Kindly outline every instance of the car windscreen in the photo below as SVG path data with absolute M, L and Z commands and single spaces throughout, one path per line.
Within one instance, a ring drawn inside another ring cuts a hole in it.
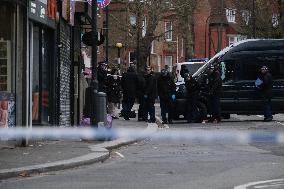
M 183 73 L 186 73 L 187 72 L 191 74 L 192 76 L 203 64 L 201 63 L 198 63 L 194 64 L 187 64 L 181 65 L 181 73 L 185 72 Z

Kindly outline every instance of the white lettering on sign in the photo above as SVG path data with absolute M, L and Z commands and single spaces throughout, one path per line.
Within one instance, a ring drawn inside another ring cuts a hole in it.
M 46 9 L 42 6 L 41 5 L 40 17 L 44 19 L 46 14 Z

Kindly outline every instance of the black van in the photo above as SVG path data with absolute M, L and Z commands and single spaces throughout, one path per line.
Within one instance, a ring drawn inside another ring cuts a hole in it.
M 272 110 L 273 114 L 280 113 L 284 113 L 284 40 L 280 39 L 259 40 L 253 39 L 255 40 L 246 40 L 226 48 L 217 54 L 202 67 L 193 75 L 202 86 L 205 81 L 207 75 L 206 74 L 209 66 L 213 65 L 218 67 L 223 81 L 223 95 L 221 98 L 221 104 L 222 114 L 224 118 L 229 118 L 229 114 L 241 114 L 246 115 L 263 114 L 262 101 L 255 84 L 260 68 L 264 65 L 268 67 L 273 78 L 273 87 Z M 184 108 L 185 102 L 184 93 L 186 92 L 183 86 L 180 86 L 180 88 L 177 92 L 177 97 L 176 108 L 177 116 L 180 114 L 185 114 L 186 109 Z M 206 107 L 208 107 L 204 98 L 200 98 L 199 108 L 202 113 L 206 112 Z

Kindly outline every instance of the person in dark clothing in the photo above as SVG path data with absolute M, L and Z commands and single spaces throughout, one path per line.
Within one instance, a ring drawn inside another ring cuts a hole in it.
M 101 64 L 100 62 L 97 69 L 97 73 L 98 87 L 98 91 L 101 92 L 105 92 L 106 94 L 106 88 L 107 72 L 107 64 L 105 62 L 101 62 Z
M 156 96 L 157 98 L 157 82 L 155 77 L 150 67 L 148 65 L 145 69 L 145 76 L 144 74 L 145 82 L 145 90 L 144 97 L 145 107 L 144 116 L 144 120 L 147 120 L 148 116 L 148 112 L 150 116 L 150 118 L 149 122 L 153 123 L 156 121 L 155 114 L 155 105 L 154 107 Z
M 259 78 L 262 82 L 259 86 L 259 91 L 263 100 L 264 119 L 264 121 L 272 121 L 273 118 L 271 110 L 271 106 L 272 90 L 272 83 L 273 81 L 272 76 L 269 71 L 268 67 L 264 66 L 263 66 L 260 71 L 260 78 Z
M 130 114 L 135 101 L 135 96 L 136 96 L 138 80 L 137 75 L 133 66 L 130 66 L 126 73 L 122 74 L 121 85 L 123 93 L 122 110 L 123 108 L 122 113 L 125 120 L 129 120 Z
M 221 111 L 220 98 L 221 96 L 223 91 L 222 86 L 222 81 L 221 76 L 218 70 L 212 65 L 211 65 L 208 71 L 208 84 L 209 102 L 209 109 L 211 114 L 211 118 L 210 121 L 212 121 L 214 123 L 219 123 L 221 120 Z
M 188 123 L 194 123 L 199 121 L 198 114 L 198 110 L 197 106 L 200 89 L 200 86 L 198 82 L 193 78 L 191 74 L 187 73 L 184 74 L 185 81 L 185 85 L 187 92 L 187 105 L 188 109 L 187 120 Z
M 116 110 L 116 107 L 117 109 L 120 102 L 121 94 L 121 84 L 120 86 L 121 79 L 118 73 L 118 71 L 117 69 L 113 69 L 111 72 L 111 74 L 107 76 L 106 86 L 107 86 L 106 90 L 108 107 L 108 113 L 115 119 L 117 119 L 118 118 Z
M 145 99 L 144 101 L 145 88 L 146 82 L 143 74 L 138 74 L 138 79 L 137 92 L 137 96 L 139 105 L 138 112 L 138 121 L 147 121 L 147 118 L 146 120 L 144 115 L 146 113 L 144 112 L 145 110 Z
M 158 79 L 157 83 L 158 95 L 160 100 L 161 114 L 163 124 L 170 123 L 168 124 L 172 124 L 173 114 L 173 103 L 175 99 L 175 94 L 176 86 L 174 82 L 174 80 L 167 69 L 163 69 L 161 72 L 161 74 Z M 167 112 L 168 114 L 168 119 L 167 116 Z

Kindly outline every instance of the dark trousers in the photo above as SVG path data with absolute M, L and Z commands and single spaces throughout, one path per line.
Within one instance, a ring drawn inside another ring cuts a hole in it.
M 141 98 L 140 96 L 138 100 L 139 104 L 138 115 L 138 120 L 146 120 L 145 117 L 144 113 L 145 115 L 145 103 L 146 105 L 145 100 L 143 96 Z
M 170 98 L 170 97 L 165 99 L 164 98 L 160 98 L 160 103 L 161 113 L 162 121 L 170 121 L 168 122 L 172 121 L 173 117 L 173 103 L 171 99 Z M 167 112 L 168 114 L 168 120 L 167 117 Z
M 220 96 L 216 95 L 210 95 L 209 97 L 210 113 L 212 117 L 212 119 L 216 119 L 220 120 L 221 118 L 221 109 L 220 100 Z
M 155 120 L 155 108 L 154 103 L 155 105 L 155 99 L 144 98 L 145 102 L 144 100 L 145 104 L 144 109 L 144 119 L 147 120 L 148 118 L 148 113 L 150 116 L 150 120 L 151 122 L 155 122 L 156 118 Z
M 194 122 L 198 120 L 198 111 L 197 107 L 198 99 L 198 95 L 192 95 L 187 98 L 187 103 L 188 111 L 187 118 L 188 122 Z
M 122 102 L 123 116 L 125 118 L 129 118 L 129 116 L 131 112 L 131 110 L 134 104 L 135 100 L 135 98 L 131 97 L 124 97 Z
M 264 98 L 263 100 L 263 104 L 264 118 L 272 118 L 271 105 L 271 98 Z

